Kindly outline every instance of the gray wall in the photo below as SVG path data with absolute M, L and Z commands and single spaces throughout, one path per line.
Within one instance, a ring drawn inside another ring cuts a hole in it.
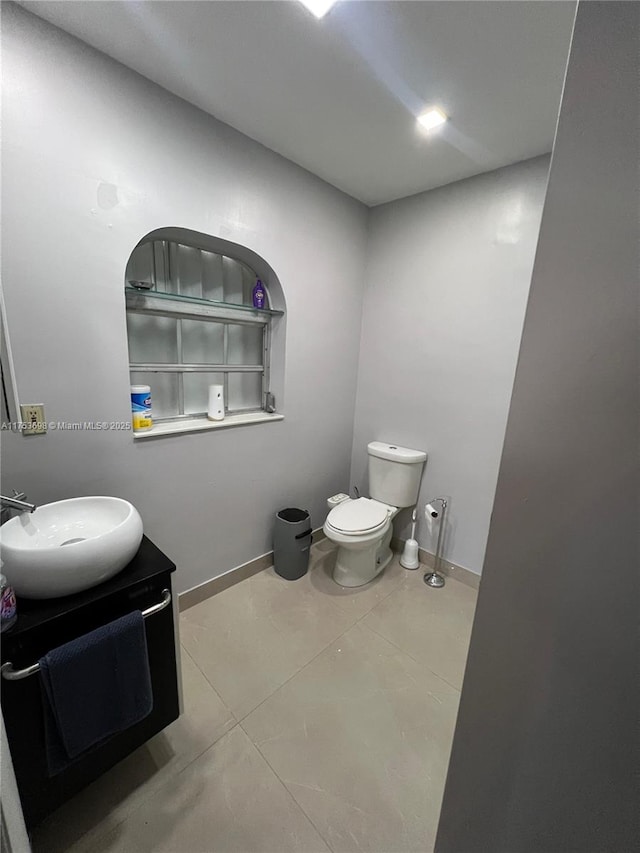
M 638 342 L 638 82 L 640 6 L 636 3 L 580 3 L 554 151 L 478 603 L 436 848 L 441 853 L 521 853 L 635 851 L 638 841 L 638 429 L 639 425 Z
M 429 454 L 420 495 L 421 505 L 438 494 L 451 496 L 445 554 L 449 560 L 479 573 L 482 565 L 537 238 L 548 171 L 548 157 L 542 157 L 375 208 L 371 212 L 370 241 L 361 344 L 351 477 L 352 482 L 366 489 L 367 442 L 381 440 L 426 450 Z M 422 547 L 435 552 L 434 534 L 421 516 L 417 535 Z M 396 533 L 408 536 L 407 511 L 396 521 Z
M 24 402 L 44 402 L 48 421 L 129 420 L 128 373 L 123 284 L 126 261 L 139 238 L 159 227 L 180 226 L 238 242 L 258 253 L 273 267 L 283 287 L 288 307 L 285 422 L 134 443 L 130 434 L 114 432 L 49 432 L 44 438 L 2 434 L 3 489 L 21 488 L 37 503 L 83 494 L 115 494 L 131 500 L 140 510 L 147 533 L 178 563 L 177 589 L 184 590 L 270 550 L 272 514 L 284 504 L 310 508 L 315 524 L 324 522 L 326 496 L 348 488 L 366 242 L 367 208 L 84 44 L 6 2 L 2 9 L 3 63 L 3 285 L 20 398 Z M 98 192 L 102 183 L 114 185 L 118 203 L 109 207 L 110 192 Z
M 285 292 L 288 311 L 284 423 L 161 439 L 134 445 L 127 433 L 58 432 L 35 438 L 3 434 L 3 488 L 22 488 L 38 503 L 76 494 L 113 493 L 127 497 L 140 508 L 148 534 L 179 563 L 178 589 L 190 588 L 270 549 L 271 514 L 284 503 L 309 507 L 316 526 L 324 520 L 326 495 L 349 489 L 348 477 L 366 491 L 366 443 L 375 437 L 429 450 L 420 502 L 441 493 L 452 497 L 445 549 L 448 558 L 479 573 L 481 569 L 547 174 L 547 158 L 540 158 L 368 211 L 324 183 L 74 39 L 11 4 L 3 4 L 4 84 L 3 282 L 20 399 L 45 403 L 48 420 L 128 420 L 127 352 L 122 288 L 125 264 L 136 241 L 156 227 L 179 226 L 237 242 L 260 254 L 275 269 Z M 433 551 L 435 544 L 422 519 L 419 531 L 420 545 Z M 118 203 L 108 208 L 104 202 L 104 184 L 114 187 Z M 398 534 L 407 535 L 406 512 L 395 524 Z M 360 360 L 355 431 L 356 364 Z

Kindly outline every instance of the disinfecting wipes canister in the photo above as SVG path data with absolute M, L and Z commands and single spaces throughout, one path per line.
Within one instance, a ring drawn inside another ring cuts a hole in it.
M 153 425 L 151 403 L 151 390 L 149 385 L 132 385 L 130 389 L 131 391 L 132 419 L 133 431 L 140 431 L 150 429 Z

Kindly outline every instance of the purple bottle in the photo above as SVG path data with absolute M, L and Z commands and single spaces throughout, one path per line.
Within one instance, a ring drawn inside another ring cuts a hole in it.
M 8 585 L 6 577 L 0 573 L 0 631 L 4 632 L 12 627 L 17 620 L 16 598 L 12 587 Z
M 254 286 L 252 295 L 253 303 L 254 308 L 260 309 L 264 309 L 266 306 L 266 292 L 259 278 Z

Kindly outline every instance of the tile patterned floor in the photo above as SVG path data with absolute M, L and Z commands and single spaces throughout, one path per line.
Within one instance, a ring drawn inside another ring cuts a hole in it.
M 285 582 L 271 568 L 186 611 L 181 617 L 185 715 L 55 813 L 34 833 L 34 853 L 287 853 L 356 853 L 428 853 L 433 847 L 477 592 L 450 578 L 443 590 L 431 590 L 422 583 L 422 571 L 405 571 L 395 559 L 380 578 L 361 590 L 343 590 L 330 580 L 335 551 L 326 539 L 313 546 L 310 572 L 297 582 Z

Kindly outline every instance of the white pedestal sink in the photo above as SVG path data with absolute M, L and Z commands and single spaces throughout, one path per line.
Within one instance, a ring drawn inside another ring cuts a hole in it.
M 37 508 L 33 513 L 23 512 L 0 527 L 0 558 L 3 564 L 2 571 L 19 596 L 40 599 L 61 597 L 91 588 L 114 576 L 128 564 L 138 550 L 143 534 L 142 520 L 134 506 L 125 500 L 113 497 L 97 496 L 76 498 L 47 504 Z

